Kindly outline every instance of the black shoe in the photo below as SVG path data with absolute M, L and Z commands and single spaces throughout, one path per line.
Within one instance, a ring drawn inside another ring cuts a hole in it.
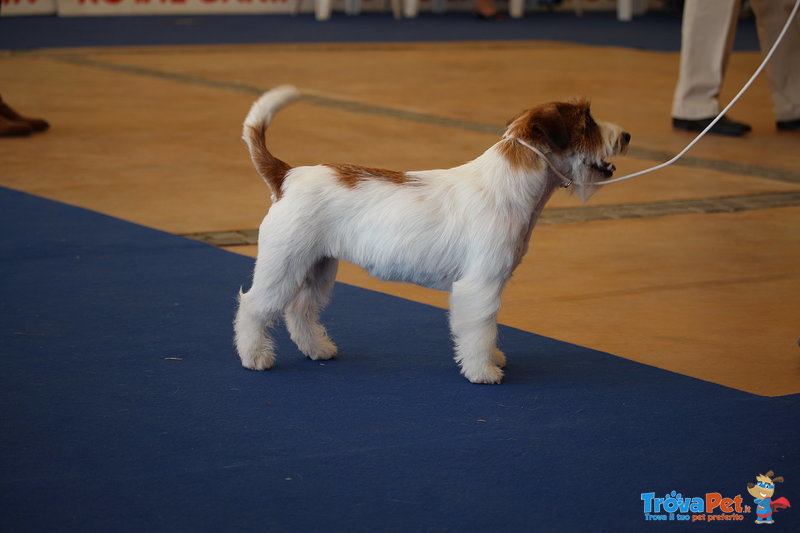
M 794 119 L 796 120 L 784 121 L 777 121 L 776 124 L 777 129 L 783 131 L 800 131 L 800 119 Z
M 27 136 L 33 133 L 33 129 L 28 125 L 22 122 L 12 121 L 0 115 L 0 137 L 12 137 Z
M 734 121 L 724 116 L 708 131 L 713 134 L 738 137 L 750 132 L 752 128 L 746 124 Z M 690 120 L 674 118 L 672 122 L 673 128 L 696 132 L 701 132 L 717 117 L 712 117 L 705 119 Z
M 21 115 L 14 110 L 0 99 L 0 118 L 15 122 L 26 126 L 34 132 L 39 132 L 47 130 L 50 126 L 45 120 L 34 118 L 28 118 Z

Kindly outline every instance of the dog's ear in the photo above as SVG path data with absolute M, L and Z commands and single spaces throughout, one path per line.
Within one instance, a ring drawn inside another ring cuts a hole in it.
M 509 119 L 506 123 L 506 127 L 510 126 L 528 112 L 529 111 L 521 111 Z
M 551 105 L 543 108 L 532 114 L 528 125 L 530 134 L 534 140 L 542 140 L 557 150 L 562 151 L 568 147 L 569 143 L 569 133 L 566 122 L 557 106 Z
M 773 482 L 778 482 L 783 483 L 784 481 L 784 480 L 783 476 L 779 476 L 772 479 Z
M 568 103 L 578 108 L 580 112 L 585 113 L 589 113 L 591 106 L 591 100 L 585 97 L 573 97 L 568 99 Z

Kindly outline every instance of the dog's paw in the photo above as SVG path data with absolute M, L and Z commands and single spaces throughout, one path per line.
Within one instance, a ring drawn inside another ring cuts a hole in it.
M 462 368 L 462 373 L 471 383 L 482 384 L 498 384 L 502 382 L 503 372 L 497 365 L 489 364 L 475 369 Z
M 248 369 L 258 371 L 268 370 L 274 365 L 275 357 L 274 353 L 261 351 L 250 355 L 241 357 L 242 366 Z
M 335 358 L 338 353 L 338 350 L 335 344 L 329 339 L 325 338 L 312 348 L 306 350 L 304 353 L 309 359 L 317 361 L 318 360 L 329 360 Z
M 505 354 L 500 350 L 496 348 L 493 353 L 492 358 L 493 362 L 500 368 L 502 369 L 506 367 L 507 362 Z

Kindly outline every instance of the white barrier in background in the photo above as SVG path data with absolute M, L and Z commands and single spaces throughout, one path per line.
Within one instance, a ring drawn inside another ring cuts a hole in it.
M 56 13 L 57 8 L 55 0 L 2 0 L 0 4 L 0 15 L 7 16 L 49 15 Z
M 291 13 L 294 7 L 294 0 L 57 0 L 59 16 L 77 16 L 98 15 L 102 16 L 119 15 L 157 15 L 198 14 L 238 14 Z
M 309 13 L 314 11 L 315 0 L 57 0 L 59 16 L 83 16 L 98 15 L 102 16 L 121 15 L 140 15 L 161 14 L 165 15 L 186 14 L 232 14 L 263 13 L 281 14 L 294 13 L 298 11 Z M 359 10 L 365 12 L 390 11 L 390 2 L 386 0 L 361 0 Z M 446 0 L 447 9 L 455 11 L 471 10 L 475 0 Z M 334 11 L 344 11 L 346 0 L 332 0 Z M 432 0 L 422 0 L 423 10 L 431 10 Z
M 61 16 L 166 15 L 214 14 L 285 14 L 297 12 L 299 3 L 300 11 L 306 13 L 313 12 L 315 0 L 0 0 L 2 7 L 0 16 L 37 15 L 44 15 L 57 13 Z M 633 4 L 642 7 L 648 4 L 655 6 L 661 4 L 664 0 L 581 0 L 582 7 L 587 11 L 602 10 L 615 10 L 618 6 L 623 7 Z M 444 4 L 444 11 L 468 11 L 474 9 L 474 0 L 445 0 L 438 2 L 431 0 L 419 0 L 419 11 L 428 11 L 435 10 L 435 4 Z M 360 10 L 365 12 L 390 11 L 390 0 L 360 0 Z M 341 11 L 345 9 L 346 0 L 333 0 L 334 11 Z M 565 0 L 556 10 L 573 10 L 573 0 Z M 501 10 L 506 10 L 506 2 L 498 0 L 497 3 Z M 528 0 L 527 5 L 530 9 L 537 4 L 536 0 Z

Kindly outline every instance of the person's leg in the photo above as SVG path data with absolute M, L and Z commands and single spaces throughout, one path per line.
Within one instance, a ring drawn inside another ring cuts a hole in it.
M 740 4 L 739 0 L 686 0 L 683 16 L 679 79 L 674 93 L 672 111 L 673 127 L 695 131 L 701 131 L 719 113 L 720 109 L 718 98 L 734 39 Z M 740 135 L 750 130 L 749 126 L 726 119 L 722 119 L 711 132 L 732 135 Z
M 484 20 L 500 20 L 503 18 L 494 4 L 493 0 L 475 0 L 474 9 L 475 16 Z
M 800 54 L 800 17 L 796 17 L 765 69 L 771 92 L 774 112 L 779 129 L 789 129 L 800 130 L 800 64 L 797 59 Z M 793 0 L 750 0 L 755 14 L 758 34 L 762 51 L 765 55 L 775 42 L 787 19 L 794 4 Z

